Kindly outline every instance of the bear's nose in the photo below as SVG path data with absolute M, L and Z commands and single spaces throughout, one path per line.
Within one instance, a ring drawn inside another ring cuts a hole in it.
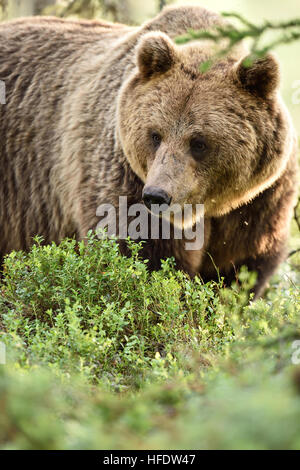
M 157 187 L 155 187 L 149 186 L 144 188 L 142 196 L 144 203 L 149 210 L 151 209 L 151 205 L 154 204 L 165 204 L 169 206 L 172 198 L 163 190 Z

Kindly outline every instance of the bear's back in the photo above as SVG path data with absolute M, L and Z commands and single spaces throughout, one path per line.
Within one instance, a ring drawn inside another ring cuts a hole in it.
M 101 43 L 100 51 L 109 46 L 111 42 L 115 40 L 124 32 L 130 28 L 122 25 L 97 21 L 78 21 L 64 20 L 52 17 L 35 17 L 21 19 L 0 24 L 0 77 L 3 81 L 10 70 L 12 66 L 25 65 L 31 61 L 32 67 L 36 61 L 43 61 L 57 58 L 60 60 L 66 60 L 72 54 L 81 54 L 88 48 L 98 47 Z M 40 67 L 44 62 L 39 62 Z M 60 63 L 60 68 L 63 64 L 64 63 Z

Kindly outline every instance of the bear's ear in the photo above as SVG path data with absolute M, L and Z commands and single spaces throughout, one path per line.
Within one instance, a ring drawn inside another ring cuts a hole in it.
M 242 60 L 237 68 L 237 73 L 238 79 L 242 86 L 251 93 L 262 98 L 268 98 L 278 89 L 280 81 L 280 75 L 279 64 L 273 55 L 269 54 L 261 58 L 252 61 L 250 57 Z
M 176 62 L 176 55 L 175 46 L 166 34 L 159 32 L 152 32 L 144 35 L 137 47 L 137 62 L 140 73 L 145 78 L 149 78 L 155 74 L 162 74 L 169 70 Z

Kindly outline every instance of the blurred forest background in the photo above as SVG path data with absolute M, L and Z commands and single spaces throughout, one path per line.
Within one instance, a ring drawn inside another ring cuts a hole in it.
M 284 2 L 278 0 L 225 0 L 119 0 L 0 0 L 0 18 L 7 19 L 24 16 L 44 14 L 64 17 L 103 18 L 113 21 L 122 22 L 130 24 L 138 24 L 154 16 L 166 4 L 180 5 L 187 4 L 199 5 L 218 12 L 226 11 L 239 13 L 255 24 L 259 24 L 266 19 L 276 22 L 292 19 L 300 16 L 299 0 L 288 0 Z M 276 50 L 282 65 L 282 92 L 286 103 L 291 112 L 299 135 L 300 135 L 300 74 L 298 60 L 300 56 L 300 41 L 291 44 L 279 46 Z

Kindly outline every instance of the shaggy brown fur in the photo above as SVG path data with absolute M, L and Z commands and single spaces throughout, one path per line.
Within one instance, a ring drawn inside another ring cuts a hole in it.
M 0 250 L 1 256 L 14 249 L 29 249 L 34 235 L 41 234 L 47 242 L 74 235 L 80 239 L 99 222 L 95 209 L 102 203 L 111 203 L 118 207 L 119 196 L 127 195 L 129 204 L 141 201 L 143 188 L 153 186 L 163 188 L 176 203 L 205 203 L 205 245 L 201 251 L 185 251 L 182 240 L 152 240 L 147 242 L 143 251 L 153 269 L 158 268 L 162 257 L 175 256 L 178 266 L 193 275 L 198 272 L 206 280 L 216 277 L 215 264 L 230 282 L 238 268 L 244 264 L 258 272 L 256 294 L 261 293 L 269 277 L 283 257 L 296 191 L 296 139 L 288 114 L 278 95 L 279 74 L 277 61 L 270 56 L 255 62 L 249 69 L 244 68 L 241 59 L 247 54 L 243 48 L 236 50 L 204 74 L 199 72 L 199 65 L 210 57 L 214 49 L 210 43 L 197 42 L 176 47 L 172 39 L 190 29 L 206 29 L 222 22 L 218 16 L 199 7 L 166 8 L 158 17 L 138 28 L 101 22 L 67 21 L 51 18 L 22 19 L 0 25 L 0 79 L 6 83 L 6 105 L 0 105 L 0 219 L 1 229 Z M 161 136 L 161 144 L 154 147 L 151 138 L 153 131 Z M 197 149 L 198 139 L 205 142 L 204 149 Z

